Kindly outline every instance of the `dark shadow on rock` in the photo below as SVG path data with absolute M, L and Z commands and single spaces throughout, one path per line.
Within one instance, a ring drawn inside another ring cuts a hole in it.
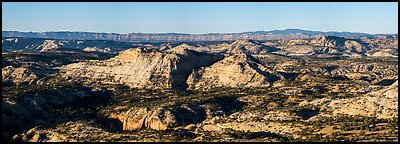
M 361 80 L 365 81 L 369 83 L 375 80 L 377 78 L 366 76 L 362 76 L 358 79 Z
M 232 133 L 229 135 L 237 139 L 253 139 L 270 138 L 277 138 L 284 141 L 288 141 L 290 139 L 287 137 L 279 134 L 268 132 L 239 132 L 235 133 Z
M 319 85 L 318 85 L 313 87 L 317 93 L 324 93 L 329 90 L 327 89 L 323 86 Z
M 171 136 L 173 141 L 187 140 L 191 140 L 197 137 L 200 134 L 196 134 L 191 131 L 184 129 L 168 129 L 164 131 L 158 131 L 158 134 L 161 135 L 167 135 Z
M 279 76 L 273 75 L 268 72 L 262 70 L 258 68 L 255 64 L 251 63 L 250 62 L 250 66 L 255 70 L 256 70 L 256 72 L 261 74 L 266 77 L 267 77 L 267 81 L 271 83 L 275 83 L 274 82 L 279 80 L 280 78 Z M 262 63 L 262 62 L 250 55 L 248 55 L 249 59 L 259 64 L 265 66 Z
M 285 54 L 274 53 L 270 53 L 273 55 L 286 58 L 294 58 L 292 56 L 284 55 Z
M 330 77 L 330 79 L 337 80 L 350 80 L 348 77 L 343 75 L 338 75 L 340 76 L 334 76 Z
M 298 76 L 300 74 L 294 73 L 281 72 L 277 72 L 280 74 L 287 80 L 291 80 L 289 81 L 295 80 Z
M 376 84 L 384 86 L 389 86 L 393 84 L 393 83 L 397 81 L 394 79 L 385 79 L 380 81 Z
M 229 115 L 235 112 L 242 110 L 242 108 L 245 104 L 246 103 L 237 100 L 238 96 L 230 95 L 228 96 L 217 97 L 207 100 L 204 101 L 200 104 L 207 105 L 211 105 L 213 109 L 213 111 L 217 111 L 216 115 Z
M 312 117 L 318 115 L 320 111 L 318 107 L 317 109 L 314 110 L 310 109 L 303 109 L 295 113 L 298 115 L 301 117 L 302 117 L 303 120 L 307 120 Z
M 123 130 L 123 122 L 122 124 L 121 120 L 113 118 L 106 117 L 102 116 L 98 116 L 95 120 L 96 123 L 100 125 L 100 127 L 101 127 L 105 130 L 109 132 L 122 132 Z
M 176 124 L 180 126 L 185 125 L 198 123 L 204 121 L 206 118 L 206 113 L 204 108 L 198 105 L 192 104 L 186 107 L 176 106 L 174 106 L 171 110 L 173 115 L 175 116 L 177 124 L 176 122 Z
M 312 90 L 301 90 L 300 93 L 304 95 L 310 95 L 315 92 Z
M 332 66 L 323 66 L 322 68 L 326 69 L 329 73 L 334 70 L 338 68 L 338 66 L 334 65 Z
M 367 69 L 370 71 L 372 71 L 373 70 L 375 66 L 374 65 L 370 65 L 370 67 L 369 65 Z
M 24 86 L 14 89 L 18 94 L 10 97 L 15 101 L 15 104 L 10 104 L 3 102 L 2 126 L 6 126 L 2 130 L 3 133 L 10 133 L 9 137 L 2 137 L 2 141 L 10 141 L 10 137 L 25 130 L 28 130 L 36 126 L 40 126 L 45 128 L 57 126 L 58 124 L 70 121 L 84 120 L 89 121 L 97 117 L 97 108 L 106 105 L 110 102 L 110 92 L 106 91 L 91 91 L 91 88 L 85 87 L 79 84 L 73 84 L 71 85 L 51 86 L 50 88 L 42 85 L 38 85 Z
M 281 50 L 281 49 L 271 46 L 265 46 L 267 50 L 268 53 L 279 51 Z
M 246 55 L 249 59 L 250 60 L 255 62 L 259 64 L 264 66 L 264 64 L 258 59 L 249 54 L 246 54 Z
M 201 68 L 210 66 L 217 62 L 222 60 L 225 56 L 216 54 L 211 54 L 200 52 L 198 52 L 193 50 L 187 50 L 194 55 L 199 57 L 200 58 L 206 58 L 210 61 L 198 60 L 193 62 L 195 63 L 188 63 L 188 61 L 194 61 L 190 59 L 194 59 L 191 57 L 183 56 L 181 60 L 176 64 L 177 68 L 177 70 L 172 72 L 173 81 L 172 84 L 172 88 L 178 90 L 185 90 L 188 88 L 188 84 L 186 83 L 188 78 L 193 71 L 197 71 Z

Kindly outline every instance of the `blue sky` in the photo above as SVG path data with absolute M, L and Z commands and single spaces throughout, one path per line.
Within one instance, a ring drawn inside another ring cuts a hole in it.
M 221 33 L 276 30 L 279 29 L 296 28 L 308 30 L 363 32 L 374 34 L 379 33 L 398 33 L 398 2 L 387 3 L 366 2 L 364 3 L 316 3 L 304 2 L 300 3 L 290 2 L 279 3 L 275 2 L 246 3 L 242 2 L 233 3 L 223 2 L 216 3 L 212 2 L 170 2 L 166 3 L 156 2 L 145 3 L 131 2 L 117 2 L 113 3 L 109 2 L 88 3 L 64 2 L 37 2 L 33 3 L 25 2 L 2 2 L 2 30 L 31 31 L 37 32 L 52 31 L 79 31 L 102 32 L 129 33 L 133 32 L 154 33 L 162 33 L 166 32 L 181 33 L 213 33 L 217 32 Z

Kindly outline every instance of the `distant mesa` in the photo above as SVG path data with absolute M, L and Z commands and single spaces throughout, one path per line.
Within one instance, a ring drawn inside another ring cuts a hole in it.
M 108 40 L 124 42 L 181 42 L 204 41 L 232 41 L 244 39 L 252 39 L 262 41 L 268 40 L 293 39 L 308 39 L 317 37 L 322 35 L 327 36 L 337 36 L 351 38 L 360 38 L 365 37 L 372 38 L 378 36 L 386 36 L 384 35 L 375 35 L 364 33 L 342 32 L 329 32 L 313 31 L 297 29 L 288 29 L 284 30 L 260 31 L 253 32 L 233 33 L 223 33 L 201 34 L 184 34 L 168 33 L 154 34 L 132 33 L 127 34 L 107 33 L 78 32 L 45 32 L 41 33 L 37 32 L 30 32 L 8 31 L 2 31 L 2 37 L 12 37 L 35 38 L 60 39 L 69 40 Z

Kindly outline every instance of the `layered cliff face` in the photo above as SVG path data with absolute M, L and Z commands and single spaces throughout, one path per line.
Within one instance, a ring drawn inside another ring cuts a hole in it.
M 210 55 L 189 50 L 176 48 L 165 53 L 154 50 L 142 49 L 128 49 L 117 56 L 108 60 L 102 61 L 93 61 L 77 63 L 65 66 L 62 69 L 66 76 L 75 77 L 75 76 L 93 79 L 99 79 L 104 82 L 119 83 L 126 84 L 132 87 L 145 88 L 168 88 L 179 89 L 186 88 L 186 80 L 193 69 L 197 69 L 201 67 L 210 65 L 223 57 L 220 56 Z
M 196 89 L 207 89 L 215 87 L 267 87 L 271 85 L 270 81 L 272 81 L 272 75 L 266 72 L 265 73 L 266 69 L 258 60 L 251 56 L 246 54 L 241 53 L 229 56 L 218 62 L 214 64 L 209 67 L 205 67 L 193 72 L 189 77 L 187 81 L 189 88 Z

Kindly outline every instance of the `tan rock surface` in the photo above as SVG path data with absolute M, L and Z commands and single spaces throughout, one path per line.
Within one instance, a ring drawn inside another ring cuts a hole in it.
M 7 67 L 2 68 L 2 80 L 3 82 L 7 81 L 12 82 L 17 84 L 28 83 L 29 83 L 37 79 L 38 78 L 33 72 L 26 68 L 20 67 L 22 68 L 15 68 L 11 66 L 7 66 Z
M 150 108 L 132 108 L 126 112 L 121 114 L 114 114 L 109 117 L 113 119 L 117 119 L 122 122 L 122 131 L 133 131 L 146 128 L 151 129 L 158 130 L 160 131 L 165 130 L 179 126 L 184 126 L 198 121 L 202 118 L 198 111 L 198 109 L 190 107 L 184 106 L 160 106 L 162 107 Z
M 254 62 L 254 58 L 245 54 L 239 54 L 235 55 L 232 55 L 208 67 L 203 68 L 196 72 L 193 72 L 189 77 L 187 82 L 190 88 L 196 89 L 200 89 L 214 87 L 267 87 L 272 85 L 268 81 L 270 80 L 269 76 L 271 75 L 266 72 L 266 68 L 261 64 L 255 61 Z
M 62 72 L 67 76 L 88 78 L 94 80 L 100 80 L 103 82 L 124 83 L 131 87 L 145 88 L 184 88 L 186 84 L 186 79 L 192 71 L 194 69 L 209 65 L 221 58 L 217 56 L 200 53 L 185 49 L 174 48 L 169 50 L 169 53 L 163 53 L 155 50 L 139 49 L 129 49 L 123 52 L 114 58 L 108 60 L 83 62 L 72 64 L 62 67 Z
M 301 106 L 305 106 L 310 104 L 313 105 L 318 106 L 322 109 L 326 109 L 332 112 L 333 115 L 338 115 L 343 114 L 352 115 L 371 116 L 381 118 L 390 118 L 398 116 L 398 87 L 397 82 L 389 86 L 388 86 L 380 90 L 366 94 L 365 96 L 356 97 L 354 98 L 337 99 L 331 100 L 333 99 L 324 98 L 316 100 L 309 102 L 304 101 L 299 104 Z M 321 113 L 320 115 L 326 115 Z

